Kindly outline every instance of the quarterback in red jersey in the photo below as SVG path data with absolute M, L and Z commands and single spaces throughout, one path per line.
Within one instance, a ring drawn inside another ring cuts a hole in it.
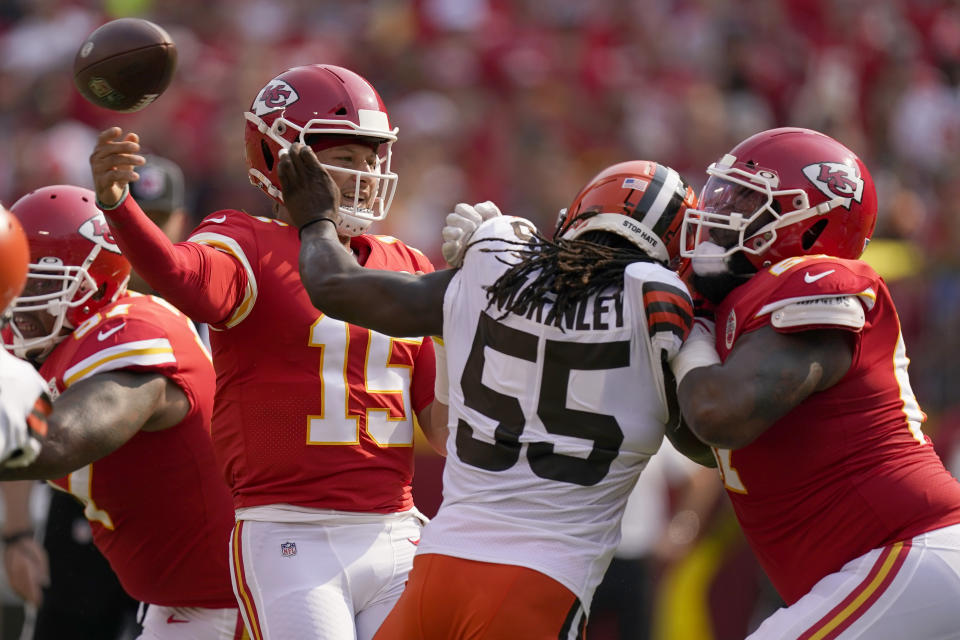
M 217 380 L 212 432 L 218 462 L 233 494 L 237 520 L 230 546 L 235 593 L 253 638 L 370 638 L 401 593 L 424 519 L 414 507 L 411 492 L 415 417 L 435 446 L 442 447 L 444 431 L 431 428 L 435 362 L 430 339 L 399 339 L 324 316 L 311 305 L 298 274 L 299 239 L 296 228 L 289 225 L 276 172 L 278 160 L 295 141 L 312 146 L 335 177 L 343 201 L 337 228 L 343 252 L 365 268 L 414 272 L 434 271 L 424 254 L 391 237 L 364 234 L 369 225 L 387 215 L 398 176 L 390 171 L 392 143 L 397 140 L 380 97 L 367 81 L 349 70 L 327 64 L 291 68 L 265 84 L 246 113 L 246 157 L 250 180 L 274 200 L 278 219 L 255 217 L 236 210 L 218 211 L 204 219 L 185 242 L 173 244 L 145 217 L 126 189 L 137 178 L 132 167 L 143 163 L 137 136 L 114 127 L 102 133 L 91 160 L 98 198 L 120 247 L 147 283 L 194 320 L 209 323 Z
M 724 483 L 745 534 L 787 607 L 773 614 L 750 638 L 955 638 L 960 619 L 960 484 L 947 472 L 921 428 L 925 417 L 911 389 L 898 317 L 885 282 L 859 258 L 873 230 L 878 206 L 870 173 L 857 156 L 834 139 L 807 129 L 785 128 L 762 132 L 745 140 L 710 168 L 698 209 L 687 211 L 683 239 L 686 255 L 692 259 L 694 287 L 714 304 L 715 337 L 710 322 L 700 323 L 674 362 L 682 411 L 691 429 L 714 449 Z
M 37 459 L 25 469 L 0 471 L 0 479 L 45 479 L 83 502 L 97 547 L 109 561 L 127 593 L 150 606 L 143 621 L 145 638 L 233 639 L 243 636 L 243 625 L 231 589 L 228 564 L 223 549 L 234 520 L 228 491 L 217 471 L 209 431 L 215 376 L 210 358 L 188 319 L 162 300 L 125 291 L 130 267 L 113 240 L 91 190 L 62 185 L 41 188 L 19 199 L 11 208 L 25 229 L 30 243 L 31 259 L 27 286 L 14 303 L 9 349 L 35 363 L 56 399 L 49 420 L 49 436 Z

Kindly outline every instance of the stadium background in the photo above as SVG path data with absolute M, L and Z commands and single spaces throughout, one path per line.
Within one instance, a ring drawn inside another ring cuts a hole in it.
M 264 82 L 290 66 L 318 62 L 344 65 L 366 76 L 379 90 L 399 131 L 393 166 L 402 178 L 389 218 L 375 229 L 423 249 L 439 265 L 439 228 L 452 203 L 492 199 L 508 213 L 526 216 L 548 229 L 579 186 L 606 164 L 634 158 L 656 159 L 677 168 L 697 189 L 705 182 L 704 168 L 744 136 L 772 126 L 795 125 L 823 130 L 859 153 L 873 173 L 880 201 L 879 223 L 866 259 L 889 281 L 900 312 L 915 390 L 929 417 L 925 428 L 956 476 L 960 463 L 960 331 L 960 2 L 941 0 L 383 0 L 358 1 L 256 0 L 116 0 L 101 2 L 59 0 L 1 0 L 0 5 L 0 201 L 8 205 L 32 188 L 53 183 L 91 184 L 87 158 L 98 130 L 114 124 L 139 132 L 147 151 L 176 160 L 186 172 L 189 208 L 196 219 L 225 206 L 268 215 L 269 202 L 247 183 L 242 153 L 243 112 Z M 722 497 L 689 554 L 661 568 L 656 610 L 660 637 L 703 640 L 739 638 L 778 603 L 743 542 Z M 128 15 L 147 17 L 168 29 L 179 49 L 179 67 L 170 89 L 154 104 L 138 114 L 113 114 L 85 104 L 73 88 L 70 69 L 77 46 L 92 29 L 108 19 Z M 439 501 L 439 461 L 424 450 L 418 462 L 417 499 L 429 513 Z M 596 619 L 590 640 L 613 637 L 612 626 Z M 16 600 L 6 592 L 7 619 L 16 619 Z

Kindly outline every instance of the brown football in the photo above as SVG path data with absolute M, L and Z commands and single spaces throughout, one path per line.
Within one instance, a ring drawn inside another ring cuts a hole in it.
M 177 62 L 176 48 L 168 33 L 161 27 L 147 20 L 136 18 L 121 18 L 106 23 L 92 32 L 81 45 L 74 62 L 74 82 L 81 94 L 94 105 L 120 112 L 133 112 L 144 108 L 161 95 L 171 81 Z

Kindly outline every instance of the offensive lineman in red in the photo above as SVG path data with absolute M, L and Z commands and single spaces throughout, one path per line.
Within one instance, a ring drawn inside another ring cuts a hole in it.
M 771 580 L 788 606 L 768 618 L 750 639 L 895 639 L 956 638 L 960 621 L 960 484 L 948 473 L 920 428 L 925 418 L 911 389 L 899 319 L 885 283 L 867 264 L 858 260 L 873 230 L 878 209 L 871 174 L 856 155 L 828 136 L 806 129 L 786 128 L 765 131 L 746 139 L 710 168 L 697 211 L 687 211 L 683 245 L 692 261 L 695 289 L 715 305 L 716 328 L 700 322 L 674 363 L 682 411 L 692 431 L 714 448 L 723 480 L 743 530 Z
M 129 594 L 147 605 L 141 639 L 231 640 L 244 637 L 243 624 L 232 593 L 227 558 L 223 552 L 233 521 L 229 494 L 216 470 L 209 428 L 215 379 L 210 357 L 189 320 L 161 299 L 125 290 L 131 267 L 114 243 L 91 190 L 59 184 L 27 193 L 10 208 L 28 235 L 31 259 L 26 289 L 13 303 L 13 319 L 4 343 L 18 355 L 40 365 L 40 374 L 55 397 L 47 438 L 35 462 L 21 470 L 0 469 L 0 479 L 49 479 L 56 488 L 70 493 L 84 504 L 95 542 Z
M 103 132 L 90 159 L 98 197 L 119 245 L 145 280 L 192 319 L 209 323 L 217 383 L 212 433 L 218 461 L 233 494 L 237 520 L 230 547 L 235 592 L 252 638 L 370 639 L 402 591 L 420 535 L 422 517 L 414 507 L 411 492 L 414 415 L 436 448 L 442 449 L 446 426 L 433 431 L 431 417 L 435 364 L 430 339 L 398 339 L 322 316 L 311 304 L 298 274 L 299 241 L 295 227 L 289 226 L 276 173 L 277 161 L 293 141 L 310 145 L 336 178 L 342 197 L 338 229 L 344 251 L 366 268 L 419 272 L 434 270 L 425 256 L 394 238 L 364 234 L 371 223 L 386 216 L 398 177 L 389 168 L 395 135 L 380 97 L 365 79 L 344 68 L 313 64 L 287 70 L 265 85 L 245 114 L 248 176 L 275 201 L 278 219 L 254 217 L 237 210 L 221 210 L 207 217 L 185 242 L 172 244 L 128 196 L 127 183 L 137 179 L 132 167 L 143 163 L 137 136 L 114 127 Z

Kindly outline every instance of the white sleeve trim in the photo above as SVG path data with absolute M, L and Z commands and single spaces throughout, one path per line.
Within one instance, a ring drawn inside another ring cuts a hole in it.
M 876 293 L 873 288 L 868 288 L 858 293 L 837 294 L 833 296 L 826 294 L 817 294 L 783 299 L 772 302 L 765 305 L 756 313 L 754 317 L 758 317 L 772 312 L 789 305 L 807 301 L 833 297 L 848 297 L 857 298 L 867 310 L 871 310 L 876 303 Z
M 246 318 L 252 310 L 257 300 L 258 290 L 254 272 L 240 245 L 234 239 L 222 234 L 207 232 L 201 232 L 189 237 L 188 241 L 208 246 L 233 256 L 239 261 L 247 274 L 247 283 L 243 299 L 224 324 L 228 329 L 234 327 Z
M 153 339 L 136 341 L 112 346 L 102 350 L 88 357 L 66 370 L 63 375 L 63 385 L 68 387 L 82 380 L 97 374 L 113 370 L 123 369 L 129 366 L 153 366 L 177 362 L 170 342 L 164 338 Z
M 776 328 L 788 328 L 815 325 L 828 325 L 861 329 L 865 324 L 865 314 L 862 302 L 854 294 L 844 296 L 820 297 L 791 303 L 778 309 L 771 314 L 771 324 Z

